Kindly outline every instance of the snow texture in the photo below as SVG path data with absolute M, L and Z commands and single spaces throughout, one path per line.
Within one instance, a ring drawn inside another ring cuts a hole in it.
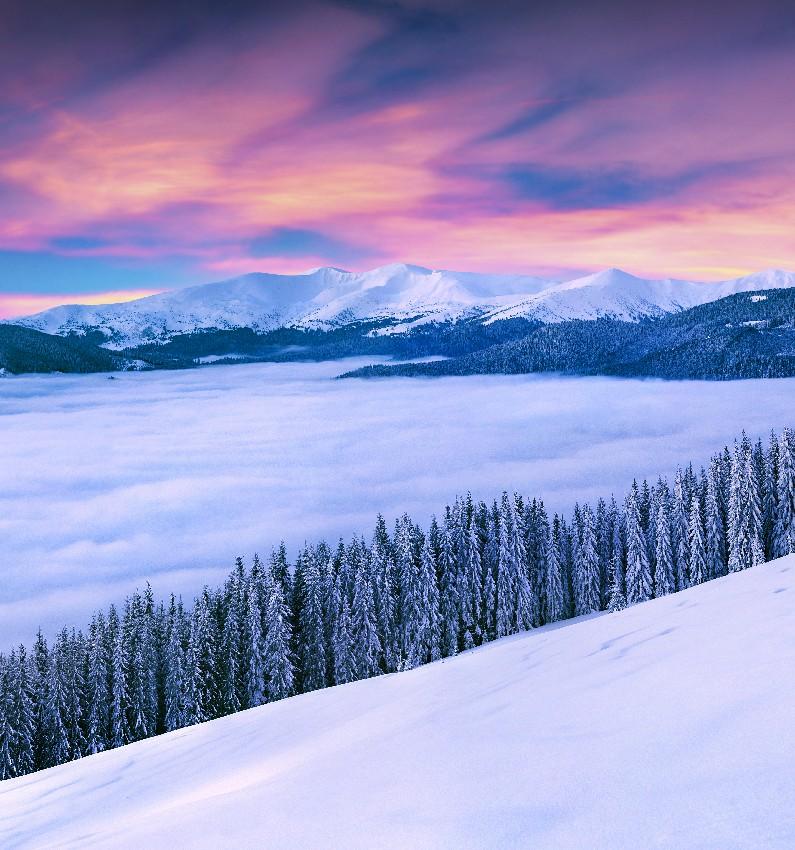
M 794 273 L 773 270 L 719 283 L 643 279 L 614 268 L 569 281 L 559 282 L 528 275 L 481 274 L 431 270 L 417 266 L 393 264 L 362 273 L 353 273 L 334 268 L 316 269 L 301 275 L 251 274 L 225 281 L 175 290 L 126 303 L 94 306 L 64 305 L 15 322 L 48 333 L 82 333 L 89 329 L 100 329 L 110 338 L 109 347 L 119 348 L 201 329 L 249 327 L 262 332 L 285 326 L 326 329 L 360 321 L 385 320 L 395 323 L 391 332 L 404 332 L 424 322 L 476 318 L 487 323 L 513 317 L 527 317 L 547 322 L 604 317 L 632 320 L 674 312 L 739 292 L 795 286 Z
M 795 692 L 790 671 L 795 668 L 795 555 L 615 613 L 596 615 L 518 635 L 418 669 L 299 696 L 0 784 L 0 845 L 7 848 L 140 847 L 399 848 L 594 848 L 781 849 L 795 846 Z
M 91 610 L 119 601 L 149 579 L 158 598 L 175 591 L 192 598 L 205 583 L 216 584 L 226 576 L 236 555 L 266 555 L 284 537 L 292 558 L 303 542 L 371 534 L 378 511 L 390 522 L 405 511 L 423 525 L 460 493 L 491 501 L 505 489 L 543 498 L 549 510 L 570 512 L 575 503 L 626 493 L 635 475 L 653 481 L 691 459 L 698 465 L 745 428 L 754 436 L 795 423 L 795 381 L 672 382 L 542 376 L 489 376 L 430 380 L 334 381 L 329 378 L 365 360 L 319 364 L 257 364 L 191 371 L 118 374 L 113 382 L 101 375 L 19 377 L 3 381 L 0 390 L 0 467 L 5 474 L 0 501 L 3 579 L 0 588 L 0 647 L 31 641 L 39 624 L 49 636 L 64 623 L 84 627 Z

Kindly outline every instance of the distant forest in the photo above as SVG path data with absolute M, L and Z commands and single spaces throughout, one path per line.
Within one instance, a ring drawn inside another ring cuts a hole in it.
M 256 555 L 248 568 L 240 557 L 223 587 L 205 588 L 187 608 L 179 598 L 157 603 L 149 587 L 128 597 L 121 608 L 95 613 L 86 632 L 65 627 L 50 644 L 40 631 L 31 649 L 21 646 L 0 657 L 0 779 L 7 779 L 299 693 L 416 667 L 520 631 L 604 610 L 613 611 L 690 587 L 795 551 L 795 439 L 787 428 L 765 446 L 744 436 L 712 458 L 706 469 L 678 469 L 672 481 L 634 483 L 622 502 L 612 499 L 576 506 L 570 518 L 548 514 L 541 500 L 507 493 L 490 505 L 460 497 L 422 528 L 405 514 L 390 528 L 379 515 L 371 537 L 305 546 L 290 565 L 284 544 L 275 549 L 265 564 Z
M 606 375 L 676 379 L 728 379 L 789 377 L 795 375 L 795 289 L 784 289 L 757 293 L 742 293 L 658 319 L 648 319 L 635 323 L 603 319 L 587 321 L 580 320 L 538 326 L 520 338 L 506 341 L 444 361 L 428 363 L 369 366 L 347 373 L 344 377 L 424 376 L 552 372 L 575 375 Z

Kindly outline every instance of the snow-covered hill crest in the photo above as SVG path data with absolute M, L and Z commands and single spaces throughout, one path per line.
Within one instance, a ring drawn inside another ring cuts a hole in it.
M 0 783 L 0 846 L 17 848 L 140 847 L 399 848 L 611 848 L 790 848 L 795 846 L 795 723 L 795 692 L 790 671 L 795 667 L 795 556 L 788 557 L 620 611 L 535 630 L 414 670 L 305 694 Z
M 124 303 L 93 306 L 71 305 L 58 307 L 14 322 L 41 331 L 63 335 L 100 330 L 110 347 L 120 348 L 145 342 L 164 341 L 177 334 L 206 329 L 250 328 L 260 333 L 283 327 L 328 329 L 361 322 L 387 323 L 397 333 L 419 323 L 440 322 L 469 318 L 488 323 L 519 317 L 549 322 L 607 317 L 633 321 L 681 310 L 739 292 L 795 286 L 795 273 L 770 271 L 718 283 L 642 279 L 614 268 L 564 282 L 527 275 L 486 274 L 436 271 L 412 265 L 394 264 L 358 274 L 334 268 L 319 268 L 297 276 L 257 273 L 215 283 L 175 290 Z

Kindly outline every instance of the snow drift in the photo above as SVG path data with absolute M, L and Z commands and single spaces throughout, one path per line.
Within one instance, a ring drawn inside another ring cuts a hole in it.
M 303 695 L 0 784 L 0 844 L 4 847 L 266 847 L 635 848 L 789 848 L 795 844 L 795 725 L 792 720 L 795 703 L 795 555 L 615 613 L 555 624 L 408 672 Z

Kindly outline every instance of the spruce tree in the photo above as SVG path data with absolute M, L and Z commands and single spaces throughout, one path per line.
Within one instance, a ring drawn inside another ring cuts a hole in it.
M 659 504 L 656 523 L 656 539 L 655 556 L 656 566 L 654 576 L 654 597 L 660 597 L 672 593 L 675 589 L 671 532 L 666 500 L 661 498 Z
M 777 492 L 773 553 L 774 557 L 782 557 L 795 551 L 795 461 L 793 457 L 793 450 L 794 446 L 792 434 L 789 428 L 784 428 L 779 440 L 778 459 L 779 467 L 778 471 Z
M 719 458 L 713 458 L 707 477 L 706 502 L 706 539 L 707 577 L 714 578 L 726 574 L 726 536 L 721 503 L 721 467 Z
M 560 537 L 561 533 L 560 520 L 556 513 L 551 525 L 546 558 L 545 583 L 543 596 L 544 600 L 543 619 L 547 624 L 564 618 L 565 614 L 563 588 L 562 561 L 560 547 Z
M 706 580 L 707 568 L 705 535 L 698 496 L 694 494 L 692 498 L 689 525 L 689 582 L 690 586 L 699 584 Z
M 651 577 L 645 536 L 642 528 L 639 508 L 637 483 L 633 482 L 632 488 L 626 500 L 625 508 L 627 541 L 626 598 L 630 605 L 650 599 L 652 595 Z

